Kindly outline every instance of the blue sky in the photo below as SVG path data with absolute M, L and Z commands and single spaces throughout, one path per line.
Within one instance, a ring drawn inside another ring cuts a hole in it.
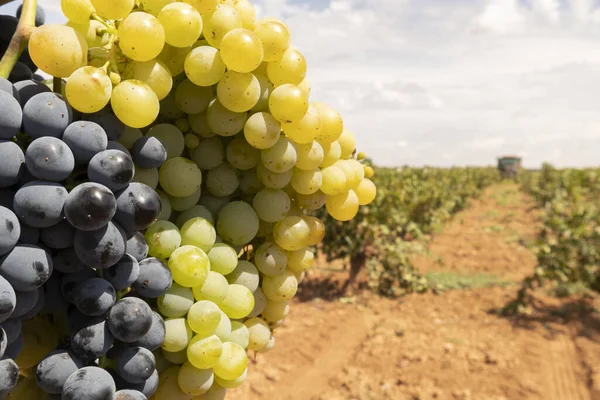
M 312 99 L 327 102 L 341 111 L 347 127 L 356 133 L 359 145 L 380 165 L 483 165 L 495 163 L 495 156 L 512 152 L 522 155 L 527 166 L 538 166 L 545 160 L 560 166 L 594 166 L 599 164 L 600 128 L 600 3 L 593 0 L 261 0 L 255 3 L 260 16 L 282 17 L 290 26 L 294 43 L 305 55 L 309 64 L 309 78 L 313 86 Z M 46 8 L 49 22 L 61 22 L 59 0 L 38 0 Z M 1 12 L 12 13 L 16 5 L 0 7 Z

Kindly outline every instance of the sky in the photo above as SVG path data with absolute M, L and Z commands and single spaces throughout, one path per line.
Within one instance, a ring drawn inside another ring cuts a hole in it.
M 587 167 L 600 165 L 600 0 L 254 0 L 259 17 L 281 17 L 290 27 L 293 43 L 306 57 L 309 68 L 308 77 L 312 85 L 311 100 L 326 102 L 342 113 L 346 128 L 354 132 L 359 148 L 380 165 L 429 165 L 438 166 L 495 164 L 497 155 L 520 154 L 526 167 L 538 167 L 545 161 L 561 167 Z M 47 12 L 47 22 L 64 22 L 60 9 L 60 0 L 38 0 Z M 16 2 L 0 8 L 1 13 L 12 13 L 17 6 Z

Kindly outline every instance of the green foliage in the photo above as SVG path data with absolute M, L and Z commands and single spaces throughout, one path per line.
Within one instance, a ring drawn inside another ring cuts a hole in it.
M 570 292 L 569 288 L 577 287 L 600 292 L 600 211 L 596 205 L 600 187 L 600 171 L 591 169 L 583 170 L 558 170 L 546 163 L 540 171 L 524 173 L 522 178 L 523 188 L 534 197 L 545 210 L 544 224 L 538 238 L 538 242 L 535 248 L 537 256 L 537 266 L 533 275 L 525 279 L 517 299 L 507 307 L 508 312 L 518 311 L 529 301 L 529 289 L 541 286 L 547 283 L 552 283 L 556 294 L 564 294 Z
M 498 172 L 495 168 L 455 168 L 449 169 L 427 168 L 376 168 L 373 180 L 377 186 L 378 194 L 373 203 L 360 209 L 358 214 L 351 222 L 338 222 L 329 217 L 324 210 L 320 216 L 325 220 L 326 235 L 321 249 L 330 261 L 336 259 L 349 259 L 356 268 L 368 267 L 371 287 L 386 295 L 393 295 L 414 291 L 422 291 L 427 289 L 427 281 L 419 275 L 409 260 L 409 256 L 413 250 L 411 241 L 431 234 L 454 214 L 467 206 L 468 199 L 479 195 L 483 189 L 500 178 Z

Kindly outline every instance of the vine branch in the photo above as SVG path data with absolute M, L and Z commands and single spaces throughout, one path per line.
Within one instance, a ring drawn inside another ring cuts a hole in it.
M 7 78 L 12 70 L 18 59 L 25 48 L 33 31 L 35 28 L 35 23 L 37 0 L 24 0 L 20 19 L 19 20 L 16 31 L 12 38 L 8 48 L 5 53 L 0 62 L 0 77 Z M 6 4 L 14 0 L 0 0 L 0 5 Z

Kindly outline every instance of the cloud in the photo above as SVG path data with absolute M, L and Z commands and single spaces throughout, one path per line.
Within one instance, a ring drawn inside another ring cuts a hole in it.
M 600 145 L 600 86 L 600 11 L 592 0 L 344 0 L 334 0 L 315 8 L 313 2 L 270 0 L 261 2 L 261 14 L 285 18 L 293 34 L 293 42 L 305 55 L 309 63 L 309 77 L 313 88 L 312 97 L 329 103 L 343 112 L 346 127 L 356 132 L 359 146 L 380 164 L 447 165 L 494 165 L 498 156 L 505 153 L 523 154 L 526 166 L 533 167 L 549 161 L 561 166 L 589 166 L 598 164 L 596 150 Z

